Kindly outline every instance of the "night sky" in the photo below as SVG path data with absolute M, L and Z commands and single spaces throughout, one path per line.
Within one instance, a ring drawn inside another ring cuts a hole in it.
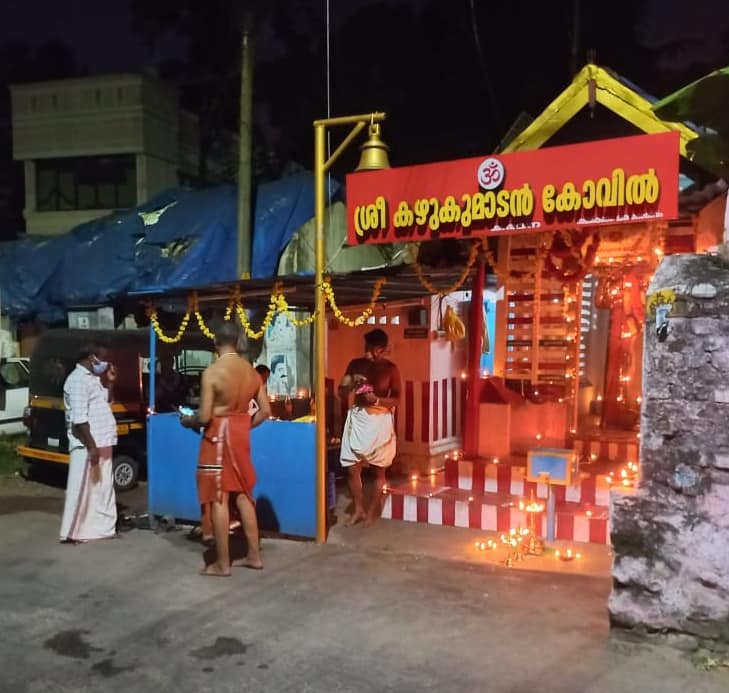
M 115 0 L 102 1 L 94 0 L 4 0 L 3 16 L 0 25 L 0 43 L 10 40 L 21 39 L 34 43 L 41 43 L 50 39 L 61 39 L 74 47 L 80 64 L 93 74 L 120 72 L 127 70 L 137 70 L 148 64 L 153 64 L 159 59 L 176 56 L 182 54 L 182 45 L 172 40 L 167 41 L 151 55 L 130 29 L 131 16 L 128 2 Z
M 514 4 L 486 0 L 330 0 L 332 115 L 385 110 L 389 116 L 383 134 L 390 145 L 393 166 L 472 156 L 494 150 L 520 114 L 536 115 L 570 83 L 571 0 Z M 161 65 L 163 78 L 173 80 L 180 88 L 183 106 L 205 118 L 204 110 L 216 95 L 189 87 L 191 80 L 208 79 L 228 70 L 227 83 L 217 87 L 226 100 L 218 121 L 211 121 L 211 132 L 237 128 L 238 57 L 223 50 L 200 77 L 195 71 L 200 54 L 214 54 L 218 28 L 231 34 L 231 22 L 224 18 L 190 57 L 184 37 L 173 32 L 157 40 L 152 51 L 132 29 L 131 0 L 4 0 L 0 31 L 0 48 L 20 40 L 35 48 L 55 38 L 67 44 L 76 58 L 75 74 L 101 74 L 130 71 Z M 632 0 L 581 0 L 582 25 L 577 67 L 587 62 L 587 50 L 599 44 L 595 62 L 613 69 L 659 98 L 714 68 L 729 65 L 729 14 L 726 0 L 643 0 L 640 14 L 634 13 Z M 311 165 L 311 120 L 326 116 L 325 24 L 316 18 L 294 48 L 271 23 L 259 26 L 256 43 L 257 66 L 254 89 L 259 142 L 280 161 Z M 11 237 L 22 228 L 22 166 L 12 161 L 8 93 L 2 82 L 17 81 L 16 71 L 28 63 L 22 58 L 14 67 L 0 66 L 0 234 L 0 239 Z M 308 0 L 288 0 L 279 4 L 290 18 L 298 5 Z M 228 4 L 228 0 L 199 0 L 205 11 Z M 169 4 L 178 17 L 178 4 L 167 0 L 150 0 L 146 8 Z M 351 170 L 356 147 L 336 165 Z M 411 10 L 427 20 L 413 30 Z M 309 0 L 324 16 L 327 0 Z M 177 73 L 168 72 L 173 61 L 178 61 Z M 232 37 L 235 51 L 239 45 L 237 31 Z
M 150 54 L 130 29 L 129 0 L 4 0 L 0 27 L 0 42 L 21 38 L 39 43 L 52 38 L 60 38 L 73 45 L 77 52 L 80 64 L 93 73 L 103 73 L 137 69 L 161 59 L 180 56 L 183 50 L 181 42 L 169 37 Z M 646 45 L 653 45 L 666 41 L 684 38 L 699 40 L 703 46 L 694 48 L 698 54 L 716 58 L 720 57 L 718 37 L 729 28 L 729 14 L 726 0 L 650 0 L 646 15 L 638 22 Z M 374 0 L 329 0 L 333 18 L 340 21 L 356 9 L 373 3 Z M 421 4 L 418 0 L 392 0 L 387 4 L 396 5 L 402 3 L 417 7 Z M 468 4 L 468 0 L 443 0 L 443 2 Z M 475 0 L 477 6 L 487 4 L 484 0 Z M 691 58 L 686 56 L 676 56 L 677 61 Z M 604 3 L 605 12 L 609 12 L 610 3 Z M 729 55 L 724 60 L 729 65 Z M 634 17 L 625 21 L 635 21 Z

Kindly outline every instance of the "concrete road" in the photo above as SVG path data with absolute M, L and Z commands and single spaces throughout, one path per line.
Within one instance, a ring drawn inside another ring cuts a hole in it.
M 315 692 L 453 691 L 594 693 L 623 691 L 700 693 L 729 690 L 729 672 L 695 670 L 687 656 L 674 650 L 610 640 L 605 605 L 610 583 L 604 578 L 518 571 L 397 551 L 397 522 L 386 552 L 372 545 L 342 541 L 324 545 L 264 539 L 265 571 L 237 570 L 231 579 L 200 578 L 201 547 L 187 539 L 185 532 L 130 531 L 122 539 L 81 546 L 58 545 L 57 536 L 62 494 L 56 489 L 28 497 L 16 489 L 0 489 L 0 657 L 0 691 L 9 693 L 152 692 L 248 691 Z M 339 532 L 367 531 L 356 527 Z

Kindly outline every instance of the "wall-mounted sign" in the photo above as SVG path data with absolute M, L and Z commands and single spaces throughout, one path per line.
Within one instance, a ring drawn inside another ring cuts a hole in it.
M 404 330 L 404 339 L 427 339 L 429 336 L 429 327 L 405 327 Z
M 678 216 L 679 132 L 656 134 L 645 135 L 421 165 L 355 173 L 347 176 L 348 243 L 353 245 L 514 234 L 607 224 L 628 223 L 657 219 L 668 220 Z

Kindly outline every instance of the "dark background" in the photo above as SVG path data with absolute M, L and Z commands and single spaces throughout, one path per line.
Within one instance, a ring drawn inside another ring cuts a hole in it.
M 22 167 L 12 160 L 8 83 L 150 69 L 179 87 L 183 105 L 200 114 L 203 152 L 213 148 L 222 131 L 238 129 L 240 25 L 251 20 L 255 37 L 255 180 L 275 178 L 291 161 L 310 168 L 313 145 L 311 121 L 318 117 L 384 110 L 389 115 L 382 134 L 390 147 L 393 166 L 479 155 L 496 150 L 519 116 L 537 116 L 590 58 L 624 76 L 648 92 L 661 97 L 714 68 L 729 64 L 729 13 L 721 0 L 697 0 L 691 3 L 655 0 L 497 2 L 490 0 L 242 0 L 23 0 L 5 0 L 0 23 L 0 239 L 13 238 L 22 228 L 23 188 Z M 357 150 L 352 146 L 336 167 L 339 175 L 356 165 Z

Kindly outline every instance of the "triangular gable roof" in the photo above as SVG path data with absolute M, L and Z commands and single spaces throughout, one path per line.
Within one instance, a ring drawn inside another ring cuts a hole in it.
M 504 153 L 516 151 L 536 149 L 542 146 L 584 107 L 591 103 L 591 90 L 594 90 L 594 102 L 602 105 L 640 130 L 648 134 L 676 131 L 680 132 L 680 153 L 686 157 L 686 143 L 698 136 L 698 132 L 685 124 L 662 121 L 653 111 L 651 107 L 656 100 L 643 92 L 626 80 L 595 64 L 587 64 L 575 77 L 570 85 L 524 130 L 518 135 L 503 149 Z

